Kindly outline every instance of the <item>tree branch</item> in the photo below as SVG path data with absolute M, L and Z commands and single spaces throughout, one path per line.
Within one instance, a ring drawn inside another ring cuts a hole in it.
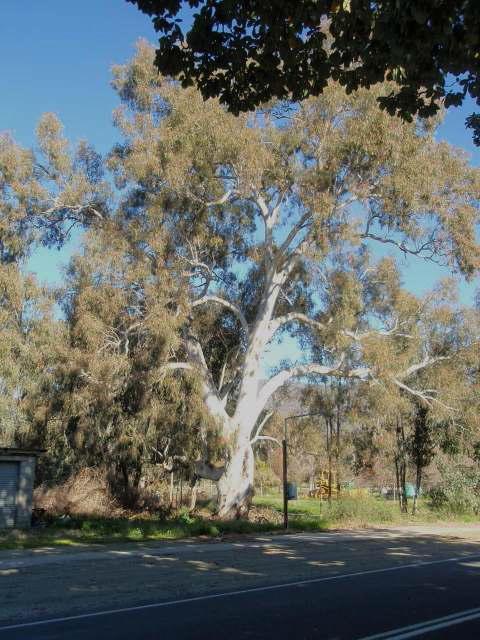
M 285 324 L 296 321 L 310 326 L 320 331 L 324 331 L 333 320 L 332 317 L 325 323 L 312 319 L 303 313 L 295 312 L 291 312 L 275 319 L 271 321 L 270 328 L 272 337 L 275 332 Z M 340 333 L 348 337 L 357 342 L 359 342 L 371 336 L 385 337 L 392 336 L 411 338 L 411 334 L 401 333 L 397 333 L 398 327 L 398 320 L 391 329 L 382 329 L 369 331 L 361 333 L 356 330 L 354 331 L 344 329 Z
M 196 370 L 192 363 L 185 362 L 172 362 L 164 364 L 160 369 L 160 372 L 166 371 L 185 370 Z
M 400 379 L 405 379 L 416 373 L 421 370 L 438 362 L 446 360 L 451 359 L 452 356 L 442 356 L 432 357 L 426 356 L 421 362 L 410 366 L 399 376 L 396 376 Z
M 226 371 L 228 364 L 228 357 L 230 352 L 228 352 L 226 357 L 225 358 L 224 363 L 221 370 L 218 385 L 217 383 L 217 388 L 220 394 L 224 384 L 224 382 Z
M 281 442 L 276 438 L 269 436 L 257 436 L 256 438 L 249 443 L 252 445 L 256 442 L 261 440 L 266 441 L 271 441 L 280 446 L 282 446 Z
M 292 243 L 298 235 L 303 229 L 307 228 L 312 219 L 312 215 L 311 212 L 306 212 L 300 219 L 292 228 L 284 241 L 280 247 L 279 252 L 279 256 L 284 256 L 289 249 Z
M 267 382 L 262 387 L 258 395 L 260 406 L 264 406 L 270 397 L 282 386 L 292 378 L 305 376 L 310 374 L 327 375 L 335 374 L 339 373 L 342 364 L 344 360 L 344 354 L 342 354 L 338 362 L 331 366 L 314 363 L 302 365 L 298 365 L 290 369 L 286 369 L 281 371 L 275 375 Z M 359 377 L 363 377 L 360 373 L 360 369 L 350 371 L 345 375 Z M 355 374 L 356 370 L 359 373 Z
M 186 348 L 188 357 L 192 362 L 170 362 L 165 364 L 160 368 L 160 372 L 165 374 L 169 371 L 182 370 L 187 370 L 196 371 L 199 375 L 201 379 L 203 388 L 203 399 L 212 416 L 221 420 L 227 431 L 230 427 L 229 417 L 225 410 L 224 404 L 218 394 L 214 384 L 209 370 L 200 344 L 194 336 L 188 336 L 186 339 Z
M 368 231 L 359 235 L 358 238 L 363 239 L 370 239 L 385 244 L 390 244 L 400 249 L 403 253 L 415 256 L 419 256 L 427 260 L 440 264 L 442 264 L 441 259 L 435 259 L 436 254 L 438 253 L 438 247 L 435 247 L 435 240 L 433 236 L 430 237 L 428 241 L 417 247 L 408 247 L 403 240 L 396 240 L 392 238 L 383 237 Z
M 193 468 L 195 473 L 198 477 L 208 479 L 214 481 L 218 481 L 221 477 L 225 470 L 225 466 L 217 467 L 201 460 L 198 460 L 193 462 Z
M 396 320 L 395 325 L 390 329 L 383 329 L 367 331 L 359 334 L 358 330 L 353 331 L 347 330 L 342 331 L 343 335 L 351 338 L 357 342 L 362 342 L 366 338 L 373 336 L 382 337 L 387 337 L 391 336 L 400 337 L 411 339 L 412 335 L 404 333 L 398 332 L 398 320 Z
M 213 201 L 206 202 L 204 203 L 206 207 L 216 206 L 224 204 L 229 200 L 231 196 L 238 193 L 235 189 L 231 189 L 228 191 L 222 196 L 218 199 Z
M 253 444 L 260 436 L 260 434 L 265 425 L 271 417 L 273 415 L 273 411 L 269 411 L 264 417 L 260 423 L 260 424 L 257 429 L 254 437 L 250 442 L 250 444 Z
M 283 325 L 291 322 L 297 321 L 311 326 L 319 330 L 324 330 L 327 325 L 321 322 L 309 318 L 306 314 L 298 312 L 291 312 L 289 313 L 274 319 L 270 321 L 269 328 L 272 337 Z M 328 323 L 332 322 L 333 319 L 329 319 Z
M 228 309 L 237 317 L 241 324 L 248 341 L 249 335 L 249 327 L 246 319 L 243 313 L 239 307 L 233 303 L 223 298 L 213 295 L 206 295 L 201 298 L 195 301 L 191 304 L 192 308 L 210 302 L 218 304 L 223 306 Z
M 437 404 L 445 409 L 449 411 L 455 411 L 454 408 L 442 402 L 432 394 L 436 391 L 432 389 L 421 390 L 417 390 L 403 383 L 397 378 L 392 378 L 393 382 L 400 388 L 410 394 L 423 400 L 430 408 L 433 404 Z

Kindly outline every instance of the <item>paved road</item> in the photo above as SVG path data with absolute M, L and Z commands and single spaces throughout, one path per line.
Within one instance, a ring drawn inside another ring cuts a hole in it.
M 103 550 L 62 553 L 51 549 L 38 552 L 0 554 L 0 640 L 70 638 L 140 639 L 171 638 L 175 640 L 202 638 L 252 639 L 317 638 L 344 640 L 367 638 L 480 638 L 480 525 L 460 529 L 423 527 L 405 529 L 254 538 L 228 542 L 128 546 Z

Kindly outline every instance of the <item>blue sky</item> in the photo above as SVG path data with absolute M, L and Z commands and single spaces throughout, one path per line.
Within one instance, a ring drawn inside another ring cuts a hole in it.
M 106 153 L 117 138 L 112 124 L 111 112 L 117 105 L 117 99 L 109 85 L 111 65 L 126 61 L 132 54 L 135 41 L 141 36 L 155 43 L 156 37 L 149 19 L 124 0 L 83 0 L 79 2 L 66 2 L 62 0 L 25 0 L 21 4 L 16 0 L 0 0 L 0 22 L 3 28 L 0 43 L 2 95 L 0 106 L 0 131 L 10 131 L 18 142 L 28 146 L 34 145 L 33 133 L 40 115 L 47 111 L 56 112 L 64 123 L 67 137 L 74 142 L 84 137 L 94 144 L 98 151 Z M 460 109 L 450 110 L 438 136 L 471 152 L 473 164 L 480 166 L 480 149 L 474 147 L 470 132 L 465 130 L 464 118 L 476 108 L 470 103 Z M 75 239 L 61 252 L 53 250 L 38 250 L 31 258 L 29 266 L 44 281 L 53 282 L 61 279 L 61 267 L 77 244 Z M 413 259 L 404 263 L 405 284 L 417 294 L 429 289 L 438 278 L 447 275 L 446 271 Z M 461 286 L 463 301 L 469 302 L 477 283 Z

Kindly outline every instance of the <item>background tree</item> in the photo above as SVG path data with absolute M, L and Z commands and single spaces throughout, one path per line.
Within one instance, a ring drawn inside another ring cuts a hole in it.
M 54 318 L 54 295 L 36 282 L 33 276 L 25 274 L 25 263 L 32 249 L 41 242 L 48 244 L 59 242 L 63 236 L 61 225 L 56 226 L 56 222 L 65 219 L 68 210 L 72 215 L 80 215 L 80 209 L 73 214 L 68 204 L 69 198 L 67 193 L 60 195 L 60 190 L 69 181 L 61 182 L 60 171 L 65 170 L 71 182 L 68 187 L 71 198 L 75 191 L 85 203 L 86 179 L 80 189 L 80 169 L 73 169 L 73 161 L 67 154 L 59 122 L 51 115 L 46 114 L 40 122 L 37 131 L 38 153 L 21 148 L 8 134 L 0 135 L 0 351 L 0 440 L 3 446 L 42 445 L 47 419 L 43 410 L 44 402 L 39 400 L 49 389 L 55 377 L 56 347 L 63 342 L 63 328 Z M 89 154 L 85 145 L 79 145 L 76 157 L 77 164 Z
M 67 422 L 67 436 L 79 465 L 95 466 L 100 462 L 106 468 L 112 493 L 127 506 L 135 505 L 145 462 L 156 463 L 167 471 L 181 470 L 192 479 L 196 477 L 195 460 L 215 459 L 215 425 L 204 411 L 198 381 L 189 371 L 182 377 L 165 376 L 165 364 L 178 343 L 177 333 L 183 318 L 168 309 L 174 295 L 176 305 L 181 304 L 181 298 L 173 287 L 172 277 L 164 265 L 152 260 L 139 246 L 147 241 L 134 224 L 122 226 L 118 220 L 119 213 L 100 229 L 86 236 L 83 253 L 72 260 L 64 293 L 62 297 L 68 334 L 68 344 L 58 359 L 56 386 L 51 408 Z M 161 248 L 161 241 L 152 228 L 148 245 Z
M 412 510 L 412 514 L 416 514 L 418 496 L 420 495 L 422 476 L 423 469 L 429 465 L 433 459 L 435 451 L 434 442 L 431 431 L 431 426 L 428 421 L 428 410 L 425 406 L 417 405 L 414 416 L 413 425 L 414 429 L 409 442 L 409 446 L 410 454 L 415 466 L 416 470 L 415 495 Z
M 42 409 L 43 403 L 36 403 L 39 397 L 48 390 L 55 376 L 55 358 L 56 346 L 63 341 L 62 327 L 54 321 L 52 296 L 42 289 L 31 276 L 23 276 L 17 266 L 13 263 L 0 265 L 0 441 L 2 446 L 25 446 L 42 443 L 41 432 L 45 429 L 46 417 Z
M 102 159 L 89 144 L 82 140 L 73 148 L 63 134 L 63 127 L 55 114 L 47 113 L 39 121 L 36 132 L 36 148 L 32 150 L 22 148 L 8 135 L 0 135 L 0 199 L 2 214 L 0 228 L 0 245 L 2 262 L 12 262 L 21 263 L 33 246 L 39 243 L 49 246 L 61 246 L 75 225 L 94 225 L 104 219 L 107 214 L 111 188 L 105 177 Z
M 343 473 L 346 469 L 346 463 L 350 435 L 346 428 L 351 431 L 357 397 L 358 385 L 353 384 L 351 380 L 343 380 L 339 378 L 326 378 L 319 384 L 314 378 L 311 384 L 304 387 L 302 400 L 309 412 L 318 414 L 313 420 L 312 427 L 316 427 L 318 433 L 316 445 L 316 474 L 327 473 L 328 481 L 328 496 L 330 500 L 334 491 L 339 495 L 344 481 Z
M 380 105 L 389 112 L 410 120 L 413 115 L 429 116 L 437 112 L 441 101 L 447 106 L 460 105 L 467 95 L 480 102 L 479 81 L 480 21 L 476 0 L 423 0 L 419 2 L 400 2 L 388 0 L 373 3 L 366 0 L 253 0 L 232 2 L 228 0 L 128 0 L 152 18 L 154 27 L 161 35 L 155 63 L 162 74 L 179 78 L 184 87 L 195 82 L 205 98 L 218 97 L 234 113 L 252 109 L 273 98 L 299 100 L 320 94 L 333 78 L 349 91 L 363 87 L 368 88 L 387 79 L 396 81 L 396 88 L 385 88 L 378 97 Z M 480 114 L 471 114 L 466 125 L 474 129 L 474 144 L 480 144 Z
M 402 511 L 408 510 L 406 486 L 407 479 L 413 479 L 409 469 L 409 457 L 413 460 L 415 468 L 413 482 L 418 486 L 421 481 L 423 469 L 432 461 L 435 448 L 445 434 L 445 429 L 449 424 L 456 430 L 460 428 L 465 431 L 467 422 L 476 433 L 474 413 L 469 407 L 476 407 L 476 402 L 472 374 L 472 366 L 478 357 L 478 319 L 474 319 L 471 310 L 458 306 L 451 282 L 445 282 L 420 299 L 408 298 L 409 315 L 414 305 L 422 310 L 414 331 L 397 338 L 396 349 L 388 352 L 389 364 L 399 357 L 398 367 L 405 354 L 405 345 L 425 353 L 435 353 L 441 358 L 436 367 L 420 369 L 413 377 L 416 381 L 415 387 L 425 390 L 420 396 L 398 385 L 382 384 L 366 390 L 363 409 L 360 413 L 360 419 L 364 426 L 363 432 L 354 436 L 358 456 L 357 464 L 376 470 L 378 466 L 389 460 L 394 464 L 397 490 Z M 386 355 L 382 348 L 374 357 L 379 360 Z M 414 498 L 413 512 L 417 508 Z M 381 347 L 377 342 L 375 349 Z

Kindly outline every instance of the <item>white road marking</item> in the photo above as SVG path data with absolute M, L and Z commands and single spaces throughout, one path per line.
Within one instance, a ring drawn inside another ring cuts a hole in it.
M 430 561 L 424 561 L 384 568 L 353 572 L 278 584 L 249 588 L 227 592 L 203 595 L 168 601 L 101 611 L 74 615 L 54 618 L 30 622 L 14 624 L 0 627 L 0 633 L 4 631 L 26 628 L 97 617 L 166 607 L 197 602 L 250 594 L 298 587 L 358 577 L 366 575 L 372 575 L 409 569 L 415 569 L 430 566 L 451 563 L 456 563 L 480 558 L 479 553 Z
M 438 630 L 463 623 L 480 618 L 480 608 L 474 608 L 446 616 L 415 624 L 368 636 L 359 640 L 405 640 Z

